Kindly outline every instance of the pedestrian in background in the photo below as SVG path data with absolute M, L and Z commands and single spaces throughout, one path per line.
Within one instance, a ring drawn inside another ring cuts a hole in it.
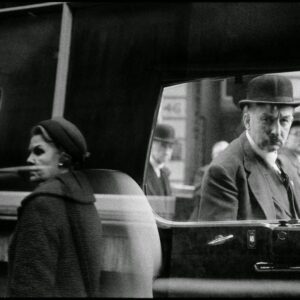
M 172 193 L 169 177 L 170 175 L 170 170 L 166 167 L 166 163 L 170 160 L 173 152 L 173 147 L 175 140 L 175 131 L 173 127 L 169 125 L 165 124 L 158 124 L 155 129 L 154 134 L 150 157 L 150 161 L 148 165 L 146 180 L 146 194 L 149 195 L 170 196 Z
M 288 138 L 285 144 L 279 152 L 279 156 L 281 161 L 285 161 L 288 165 L 289 162 L 291 164 L 291 168 L 293 168 L 298 175 L 299 177 L 299 183 L 300 181 L 300 112 L 296 112 L 294 116 L 293 123 L 292 123 Z
M 194 221 L 199 219 L 199 210 L 201 198 L 201 189 L 203 177 L 210 164 L 207 164 L 197 169 L 199 170 L 196 171 L 194 182 L 195 189 L 193 195 L 194 208 L 190 218 L 190 221 Z M 227 141 L 218 141 L 213 145 L 211 153 L 211 158 L 212 160 L 216 158 L 220 153 L 226 149 L 229 144 Z

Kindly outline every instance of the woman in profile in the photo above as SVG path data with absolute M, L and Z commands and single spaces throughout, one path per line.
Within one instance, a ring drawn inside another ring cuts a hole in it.
M 92 189 L 85 175 L 79 170 L 88 154 L 86 142 L 82 134 L 75 125 L 63 118 L 59 117 L 40 122 L 32 129 L 27 162 L 37 168 L 29 173 L 29 180 L 38 184 L 37 188 L 23 200 L 18 211 L 18 222 L 9 249 L 8 297 L 92 297 L 99 296 L 99 290 L 101 259 L 100 249 L 101 243 L 101 222 L 94 204 L 95 200 Z

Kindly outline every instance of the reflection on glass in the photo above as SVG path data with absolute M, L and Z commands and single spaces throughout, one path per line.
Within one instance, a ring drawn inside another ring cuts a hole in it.
M 23 164 L 27 155 L 26 151 L 29 137 L 27 134 L 34 123 L 51 117 L 56 72 L 58 47 L 61 19 L 61 12 L 47 12 L 46 11 L 29 14 L 10 15 L 1 17 L 0 36 L 0 88 L 2 92 L 1 102 L 0 133 L 1 146 L 0 149 L 0 167 L 3 167 Z
M 160 215 L 162 210 L 168 214 L 167 217 L 172 218 L 169 214 L 171 210 L 171 206 L 174 205 L 174 197 L 172 197 L 172 191 L 170 181 L 170 170 L 166 165 L 170 160 L 173 154 L 174 144 L 176 140 L 174 127 L 168 124 L 158 123 L 154 131 L 153 140 L 151 149 L 150 158 L 148 165 L 147 171 L 146 188 L 146 194 L 148 195 L 150 203 L 156 207 L 156 211 L 160 211 Z M 157 207 L 162 205 L 163 206 L 158 209 Z
M 140 191 L 140 195 L 135 195 L 96 194 L 96 206 L 102 219 L 103 235 L 103 258 L 102 273 L 101 277 L 103 289 L 102 297 L 152 297 L 152 285 L 153 279 L 158 275 L 161 265 L 161 247 L 157 228 L 151 208 L 145 196 Z

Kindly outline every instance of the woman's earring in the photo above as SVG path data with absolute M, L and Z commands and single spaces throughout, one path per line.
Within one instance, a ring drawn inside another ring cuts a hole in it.
M 61 168 L 69 168 L 69 167 L 71 163 L 71 156 L 68 154 L 64 152 L 62 152 L 59 160 L 58 167 Z

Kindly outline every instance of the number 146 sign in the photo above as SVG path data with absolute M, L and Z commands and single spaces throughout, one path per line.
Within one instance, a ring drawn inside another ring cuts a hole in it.
M 163 117 L 185 117 L 186 115 L 185 109 L 186 107 L 186 100 L 184 99 L 163 99 L 162 107 L 162 111 L 161 112 Z

